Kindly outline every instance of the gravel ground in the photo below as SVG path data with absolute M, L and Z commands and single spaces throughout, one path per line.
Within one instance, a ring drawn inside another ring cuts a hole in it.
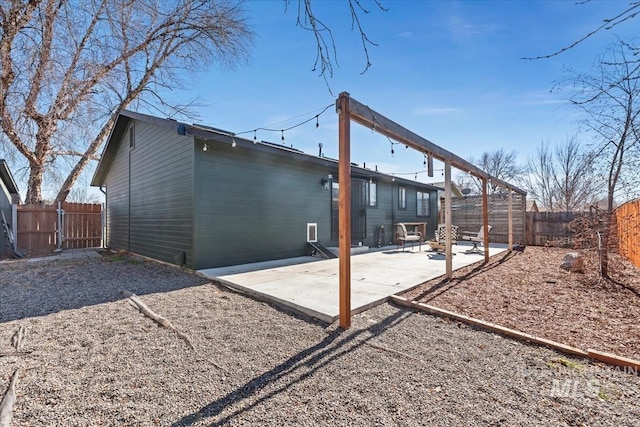
M 28 329 L 25 349 L 34 351 L 27 355 L 0 358 L 0 389 L 5 388 L 14 369 L 20 368 L 13 426 L 157 426 L 263 425 L 282 426 L 348 426 L 554 425 L 625 426 L 640 425 L 640 377 L 477 330 L 463 325 L 385 304 L 353 317 L 353 327 L 345 332 L 291 314 L 204 282 L 201 278 L 155 263 L 120 257 L 113 261 L 85 260 L 27 264 L 23 262 L 0 264 L 0 351 L 9 351 L 11 334 L 23 323 Z M 171 331 L 156 326 L 118 296 L 121 288 L 136 292 L 147 305 L 190 336 L 197 350 L 193 351 Z

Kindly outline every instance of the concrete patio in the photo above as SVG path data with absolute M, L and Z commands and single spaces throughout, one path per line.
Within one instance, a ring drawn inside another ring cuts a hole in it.
M 310 257 L 305 257 L 210 269 L 200 270 L 199 274 L 212 280 L 217 280 L 229 287 L 269 302 L 284 306 L 325 322 L 331 323 L 337 319 L 339 314 L 339 296 L 338 259 L 322 259 Z M 408 247 L 404 250 L 391 246 L 351 257 L 351 302 L 352 314 L 356 314 L 386 301 L 389 296 L 409 289 L 429 280 L 445 274 L 445 258 L 443 254 L 432 252 L 427 245 L 423 244 L 421 249 Z M 453 246 L 453 270 L 458 269 L 484 259 L 483 253 L 470 252 L 472 245 L 464 241 Z M 508 245 L 490 244 L 490 256 L 506 251 Z

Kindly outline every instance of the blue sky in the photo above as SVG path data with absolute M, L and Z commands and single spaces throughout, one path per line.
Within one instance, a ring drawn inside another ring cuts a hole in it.
M 522 162 L 543 140 L 562 141 L 577 131 L 576 117 L 560 93 L 550 92 L 555 82 L 562 78 L 564 68 L 587 69 L 605 47 L 615 41 L 614 34 L 627 38 L 638 27 L 637 19 L 621 25 L 614 30 L 601 33 L 556 58 L 530 61 L 520 58 L 551 53 L 573 42 L 625 8 L 628 3 L 623 1 L 595 1 L 581 4 L 571 1 L 423 1 L 381 0 L 386 12 L 377 9 L 372 1 L 361 0 L 372 11 L 362 17 L 362 24 L 369 38 L 379 46 L 368 46 L 372 67 L 362 76 L 365 60 L 357 32 L 351 30 L 351 22 L 346 1 L 314 0 L 315 14 L 333 30 L 338 52 L 338 66 L 329 82 L 333 95 L 329 91 L 324 80 L 311 70 L 315 59 L 315 42 L 311 34 L 296 27 L 296 1 L 291 1 L 287 13 L 283 0 L 253 1 L 247 3 L 251 24 L 257 35 L 249 62 L 229 71 L 215 67 L 186 83 L 186 89 L 173 95 L 186 98 L 198 97 L 203 106 L 198 109 L 202 123 L 236 132 L 262 127 L 285 128 L 313 116 L 326 106 L 333 103 L 340 92 L 347 91 L 356 99 L 433 142 L 467 159 L 501 148 L 517 151 Z M 410 173 L 423 170 L 421 154 L 396 146 L 393 158 L 388 140 L 356 125 L 352 126 L 352 161 L 372 167 L 376 164 L 382 172 Z M 285 133 L 285 143 L 309 153 L 318 153 L 318 143 L 322 141 L 326 156 L 337 157 L 337 116 L 331 107 L 320 119 L 320 128 L 316 131 L 314 122 Z M 259 139 L 280 143 L 280 133 L 258 132 Z
M 248 61 L 228 70 L 213 65 L 208 71 L 184 75 L 184 88 L 167 95 L 180 102 L 198 98 L 198 122 L 237 133 L 261 127 L 282 129 L 312 118 L 328 105 L 343 91 L 399 124 L 466 159 L 477 158 L 484 152 L 500 149 L 516 150 L 522 164 L 543 141 L 563 141 L 578 131 L 578 118 L 561 92 L 551 90 L 566 69 L 587 70 L 605 48 L 616 41 L 616 37 L 629 38 L 636 35 L 640 17 L 598 34 L 570 50 L 551 59 L 525 60 L 520 58 L 549 54 L 571 44 L 626 8 L 629 2 L 596 0 L 581 4 L 577 1 L 457 1 L 379 0 L 388 11 L 378 10 L 372 0 L 360 0 L 371 12 L 360 17 L 367 36 L 379 46 L 368 46 L 372 67 L 364 75 L 365 59 L 358 33 L 352 30 L 347 0 L 312 0 L 316 16 L 332 29 L 337 47 L 338 63 L 333 77 L 327 80 L 333 95 L 322 77 L 312 70 L 316 53 L 314 36 L 296 26 L 297 0 L 291 0 L 285 14 L 285 0 L 249 0 L 246 4 L 250 25 L 257 35 Z M 435 176 L 430 178 L 425 174 L 422 154 L 396 146 L 392 157 L 390 142 L 385 138 L 353 123 L 351 161 L 383 172 L 399 174 L 425 182 L 443 181 L 442 165 L 435 161 Z M 319 119 L 320 126 L 317 130 L 314 121 L 285 133 L 285 144 L 316 155 L 321 142 L 326 156 L 337 158 L 337 115 L 331 106 Z M 75 186 L 101 199 L 102 194 L 88 186 L 94 170 L 90 166 Z M 258 139 L 280 143 L 281 133 L 257 132 Z M 45 195 L 53 197 L 58 189 L 45 188 Z M 19 182 L 20 189 L 26 189 L 26 183 Z

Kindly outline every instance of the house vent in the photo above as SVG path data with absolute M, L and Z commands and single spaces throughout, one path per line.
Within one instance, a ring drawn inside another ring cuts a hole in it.
M 317 223 L 307 223 L 307 242 L 317 242 Z

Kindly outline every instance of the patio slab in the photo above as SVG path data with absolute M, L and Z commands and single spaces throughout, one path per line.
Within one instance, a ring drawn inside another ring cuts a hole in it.
M 312 257 L 300 257 L 287 260 L 280 260 L 235 266 L 201 270 L 197 273 L 207 278 L 219 281 L 229 287 L 264 300 L 290 308 L 327 323 L 332 323 L 339 318 L 339 294 L 338 259 L 320 259 Z M 426 281 L 445 274 L 445 259 L 444 255 L 431 252 L 428 246 L 423 245 L 421 251 L 417 247 L 403 251 L 391 246 L 379 250 L 351 256 L 351 302 L 352 314 L 356 314 L 386 301 L 389 296 L 414 287 Z M 483 259 L 483 254 L 468 252 L 472 245 L 465 242 L 460 242 L 454 246 L 453 269 L 458 269 Z M 490 256 L 507 251 L 507 245 L 490 244 Z

